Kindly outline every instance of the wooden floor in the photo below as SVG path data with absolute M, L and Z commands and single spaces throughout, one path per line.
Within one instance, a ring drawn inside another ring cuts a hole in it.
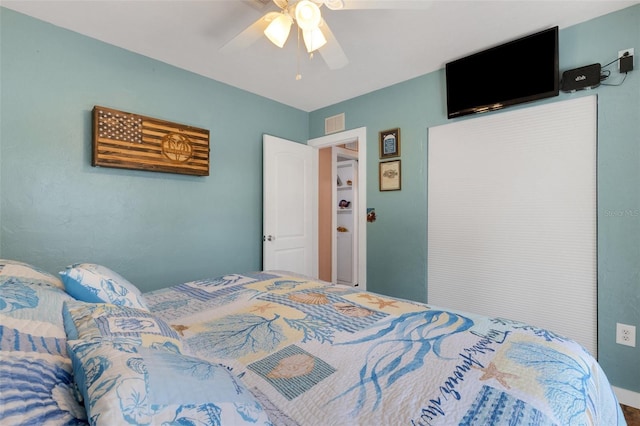
M 621 404 L 624 415 L 628 426 L 640 426 L 640 409 L 638 409 L 627 406 Z

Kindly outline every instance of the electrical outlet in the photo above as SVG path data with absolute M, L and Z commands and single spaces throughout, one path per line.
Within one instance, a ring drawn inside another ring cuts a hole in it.
M 620 58 L 624 56 L 624 54 L 628 52 L 628 56 L 633 56 L 634 54 L 634 48 L 630 48 L 628 49 L 620 50 L 617 57 Z M 617 61 L 618 71 L 620 71 L 620 60 L 618 59 Z
M 633 347 L 637 346 L 636 345 L 636 328 L 635 326 L 618 323 L 616 325 L 616 343 Z

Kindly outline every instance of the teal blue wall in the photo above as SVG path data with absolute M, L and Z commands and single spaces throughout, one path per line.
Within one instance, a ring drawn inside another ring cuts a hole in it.
M 325 117 L 346 111 L 347 128 L 368 127 L 368 204 L 377 211 L 378 221 L 368 225 L 368 286 L 369 290 L 422 301 L 427 299 L 426 266 L 427 128 L 446 123 L 443 72 L 438 71 L 309 114 L 0 8 L 0 256 L 27 260 L 53 272 L 69 262 L 90 261 L 109 265 L 145 290 L 212 275 L 261 268 L 261 137 L 263 132 L 298 141 L 323 135 Z M 640 326 L 640 66 L 637 58 L 636 68 L 621 87 L 602 87 L 588 93 L 564 94 L 550 102 L 597 93 L 599 98 L 598 177 L 599 359 L 614 385 L 640 393 L 640 350 L 614 344 L 616 321 Z M 95 104 L 211 129 L 211 177 L 198 177 L 91 167 L 91 109 Z M 640 5 L 560 31 L 561 70 L 613 59 L 618 50 L 631 47 L 640 50 Z M 377 131 L 396 127 L 402 130 L 402 191 L 380 193 L 378 189 Z
M 54 273 L 70 262 L 96 262 L 112 267 L 145 291 L 193 279 L 261 268 L 262 202 L 262 134 L 267 133 L 302 142 L 308 139 L 308 113 L 266 99 L 2 8 L 0 14 L 1 67 L 0 154 L 1 256 L 31 262 Z M 210 176 L 203 177 L 91 167 L 91 111 L 94 104 L 209 129 L 211 144 Z
M 367 161 L 367 205 L 376 209 L 378 221 L 367 225 L 368 251 L 367 288 L 372 291 L 423 301 L 427 300 L 426 260 L 427 256 L 427 128 L 451 122 L 446 119 L 444 74 L 442 70 L 313 112 L 310 116 L 310 135 L 314 138 L 323 134 L 325 117 L 345 112 L 347 129 L 367 126 L 367 149 L 371 154 Z M 602 86 L 594 90 L 572 94 L 564 94 L 545 102 L 553 102 L 593 94 L 598 94 L 598 326 L 599 360 L 614 385 L 640 393 L 640 346 L 632 348 L 615 344 L 616 321 L 634 325 L 640 330 L 640 61 L 635 57 L 635 68 L 620 87 Z M 604 65 L 615 58 L 619 50 L 631 48 L 640 53 L 640 5 L 562 30 L 560 34 L 560 71 L 598 62 Z M 382 193 L 378 191 L 378 130 L 401 127 L 402 191 Z M 609 84 L 622 80 L 614 64 Z

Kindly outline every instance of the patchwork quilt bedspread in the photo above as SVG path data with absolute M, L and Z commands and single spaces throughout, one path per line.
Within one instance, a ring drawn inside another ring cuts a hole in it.
M 182 336 L 183 342 L 194 355 L 222 364 L 239 376 L 264 406 L 272 422 L 278 425 L 365 425 L 624 425 L 625 421 L 610 385 L 596 361 L 579 344 L 549 331 L 506 319 L 484 317 L 362 291 L 357 289 L 274 272 L 255 272 L 185 283 L 143 295 L 151 311 L 172 325 Z

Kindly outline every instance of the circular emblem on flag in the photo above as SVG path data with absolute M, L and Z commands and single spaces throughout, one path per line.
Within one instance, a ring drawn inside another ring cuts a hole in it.
M 183 163 L 187 161 L 191 158 L 193 151 L 192 143 L 187 137 L 181 134 L 174 133 L 170 133 L 162 138 L 161 146 L 163 155 L 168 159 L 174 162 Z

